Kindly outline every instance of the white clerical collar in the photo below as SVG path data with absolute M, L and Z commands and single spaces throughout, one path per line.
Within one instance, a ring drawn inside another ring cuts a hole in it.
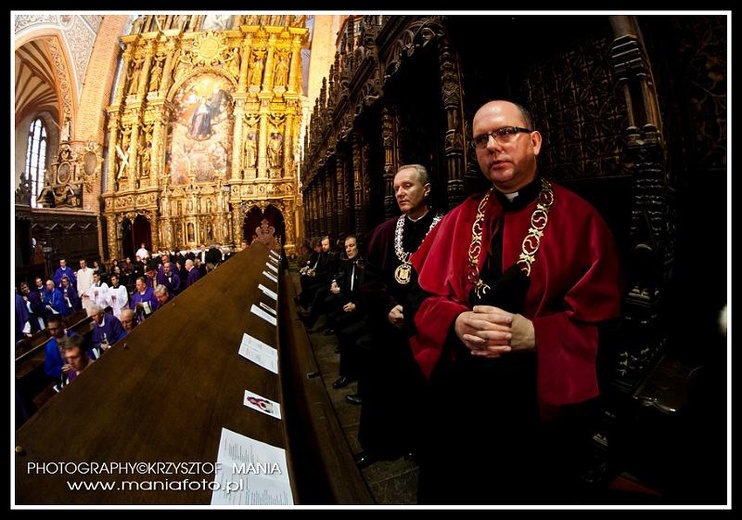
M 430 209 L 426 209 L 426 210 L 421 216 L 417 218 L 413 218 L 408 215 L 405 217 L 408 219 L 412 222 L 416 222 L 423 218 L 428 214 L 429 210 Z
M 515 192 L 511 193 L 504 193 L 503 195 L 507 198 L 509 202 L 512 202 L 519 194 L 519 192 Z

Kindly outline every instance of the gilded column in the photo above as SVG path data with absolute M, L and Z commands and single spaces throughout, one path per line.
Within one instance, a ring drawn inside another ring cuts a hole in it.
M 284 127 L 283 154 L 282 152 L 283 162 L 283 177 L 294 177 L 292 165 L 293 165 L 293 159 L 292 155 L 294 128 L 294 116 L 293 111 L 287 111 Z
M 136 184 L 138 173 L 137 168 L 138 162 L 137 158 L 138 154 L 139 131 L 143 123 L 140 115 L 137 109 L 131 108 L 131 136 L 128 149 L 126 152 L 129 162 L 128 187 L 132 190 L 136 189 Z
M 232 208 L 231 209 L 232 231 L 232 235 L 234 238 L 235 245 L 242 241 L 244 238 L 241 227 L 242 222 L 241 218 L 241 212 L 240 208 L 241 204 L 233 198 Z
M 123 255 L 120 247 L 121 243 L 121 238 L 118 236 L 119 226 L 117 225 L 115 213 L 111 212 L 106 215 L 106 220 L 108 232 L 108 247 L 110 258 L 121 258 Z
M 114 106 L 120 106 L 125 96 L 127 89 L 127 73 L 129 69 L 132 56 L 132 51 L 133 41 L 137 38 L 130 38 L 122 56 L 122 69 L 123 73 L 120 75 L 118 87 L 114 101 Z M 126 36 L 121 40 L 127 41 Z
M 266 28 L 266 31 L 271 32 L 268 43 L 268 50 L 265 62 L 264 76 L 261 90 L 265 91 L 271 89 L 272 89 L 273 75 L 274 61 L 275 47 L 277 39 L 276 30 L 280 30 L 282 29 Z
M 287 254 L 295 253 L 296 249 L 296 236 L 293 216 L 296 214 L 296 208 L 292 201 L 287 200 L 285 204 L 286 211 L 284 213 L 285 231 L 285 235 L 283 238 L 283 242 Z
M 117 189 L 115 184 L 118 171 L 116 165 L 118 138 L 119 115 L 117 110 L 113 109 L 108 109 L 108 133 L 110 142 L 107 151 L 107 156 L 106 160 L 108 165 L 106 187 L 107 185 L 107 193 L 114 193 Z
M 175 56 L 178 51 L 176 49 L 176 41 L 172 38 L 168 38 L 165 45 L 166 51 L 166 57 L 159 89 L 162 92 L 167 93 L 173 78 L 173 61 Z
M 166 145 L 167 129 L 165 122 L 167 121 L 167 109 L 163 104 L 156 113 L 154 117 L 154 121 L 151 152 L 151 168 L 150 172 L 151 182 L 157 186 L 158 179 L 162 179 L 167 186 L 166 172 L 162 162 L 164 158 L 164 149 Z
M 291 48 L 291 57 L 287 93 L 291 94 L 296 93 L 301 91 L 301 86 L 299 83 L 301 68 L 301 35 L 294 34 L 292 39 Z
M 243 147 L 243 130 L 244 108 L 244 99 L 238 99 L 235 104 L 234 115 L 233 136 L 232 163 L 232 167 L 230 176 L 230 180 L 234 181 L 242 178 L 241 171 L 245 170 Z
M 148 91 L 149 83 L 149 76 L 154 50 L 154 41 L 150 41 L 146 44 L 143 64 L 140 73 L 140 80 L 137 93 L 137 99 L 144 99 Z
M 268 127 L 269 106 L 267 100 L 262 100 L 259 112 L 259 145 L 258 149 L 257 178 L 265 178 L 269 177 L 267 159 Z
M 241 93 L 246 92 L 248 88 L 247 82 L 248 72 L 248 68 L 250 60 L 253 34 L 248 32 L 242 44 L 242 56 L 238 81 L 237 93 Z
M 171 250 L 173 245 L 172 238 L 172 224 L 170 216 L 170 203 L 169 192 L 167 188 L 164 188 L 161 193 L 161 198 L 158 205 L 159 209 L 161 227 L 160 229 L 161 240 L 160 245 L 167 250 Z

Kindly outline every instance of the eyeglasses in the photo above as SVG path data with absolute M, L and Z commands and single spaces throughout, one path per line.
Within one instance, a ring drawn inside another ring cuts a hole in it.
M 490 137 L 501 144 L 508 144 L 514 141 L 517 136 L 520 132 L 527 133 L 532 133 L 534 130 L 516 126 L 506 126 L 485 134 L 479 135 L 473 138 L 472 141 L 473 146 L 478 149 L 483 149 L 488 146 Z

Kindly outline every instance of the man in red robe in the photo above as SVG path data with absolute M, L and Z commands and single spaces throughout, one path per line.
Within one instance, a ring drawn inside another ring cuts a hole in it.
M 430 382 L 432 399 L 424 451 L 420 455 L 419 503 L 520 504 L 568 502 L 578 498 L 589 414 L 587 404 L 599 394 L 596 361 L 600 326 L 621 315 L 622 285 L 618 255 L 612 234 L 598 212 L 584 199 L 539 175 L 536 163 L 543 141 L 525 107 L 506 101 L 492 101 L 479 108 L 473 120 L 473 141 L 480 167 L 493 186 L 488 192 L 472 196 L 450 211 L 411 258 L 425 295 L 414 317 L 416 332 L 409 342 L 416 360 Z

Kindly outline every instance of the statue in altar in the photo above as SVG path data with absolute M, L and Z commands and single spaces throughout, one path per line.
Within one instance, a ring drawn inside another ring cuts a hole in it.
M 255 232 L 255 239 L 261 242 L 271 249 L 275 248 L 276 246 L 275 228 L 269 224 L 268 220 L 264 218 L 261 222 L 260 226 L 256 227 Z

